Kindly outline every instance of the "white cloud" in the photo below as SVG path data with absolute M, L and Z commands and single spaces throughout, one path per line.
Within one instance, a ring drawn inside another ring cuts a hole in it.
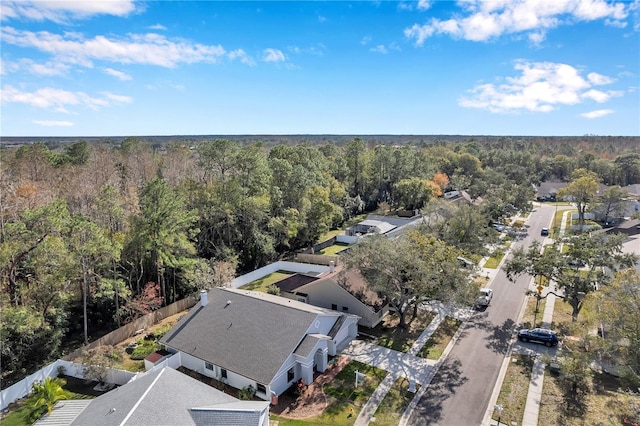
M 243 49 L 237 49 L 228 53 L 228 58 L 233 61 L 237 59 L 241 61 L 240 62 L 250 66 L 254 66 L 255 65 L 255 61 L 249 56 L 246 53 Z
M 26 104 L 37 108 L 41 108 L 55 111 L 68 113 L 67 106 L 83 106 L 93 110 L 97 110 L 103 107 L 111 105 L 114 102 L 120 103 L 125 102 L 131 102 L 131 98 L 124 96 L 112 94 L 108 92 L 103 92 L 104 98 L 93 97 L 83 92 L 72 92 L 60 89 L 50 88 L 41 88 L 34 92 L 24 92 L 12 86 L 5 86 L 0 93 L 0 97 L 3 104 L 8 103 L 17 103 Z
M 2 73 L 3 75 L 10 72 L 25 71 L 38 75 L 48 76 L 63 75 L 67 74 L 70 68 L 68 65 L 60 62 L 55 62 L 37 63 L 32 60 L 27 58 L 23 58 L 16 62 L 2 61 Z
M 47 120 L 32 120 L 33 123 L 41 126 L 52 127 L 70 127 L 74 126 L 74 123 L 69 121 Z
M 132 80 L 131 76 L 121 71 L 110 68 L 103 68 L 104 72 L 119 79 L 123 81 Z
M 613 80 L 606 76 L 595 73 L 588 74 L 586 79 L 581 76 L 579 70 L 567 64 L 543 62 L 539 63 L 529 63 L 520 61 L 516 63 L 514 67 L 521 74 L 516 77 L 506 77 L 503 84 L 481 84 L 470 90 L 470 96 L 459 99 L 459 105 L 469 108 L 485 109 L 495 113 L 500 112 L 514 112 L 520 110 L 527 110 L 537 112 L 548 112 L 554 110 L 560 105 L 575 105 L 590 99 L 600 103 L 605 102 L 613 96 L 623 96 L 622 91 L 603 91 L 592 89 L 595 80 L 599 84 L 610 84 Z
M 376 46 L 369 49 L 372 52 L 385 54 L 389 52 L 388 51 L 384 45 L 380 44 L 381 45 L 376 45 Z
M 286 61 L 286 58 L 282 51 L 281 51 L 277 49 L 270 48 L 268 48 L 264 50 L 264 55 L 263 60 L 266 62 L 282 62 Z
M 586 75 L 590 83 L 594 85 L 605 85 L 613 83 L 615 79 L 599 74 L 599 73 L 592 72 Z
M 156 24 L 148 27 L 149 29 L 154 30 L 163 31 L 167 30 L 167 27 L 161 24 Z
M 372 37 L 368 35 L 363 37 L 360 43 L 363 45 L 365 45 L 372 41 Z
M 133 100 L 133 98 L 129 96 L 121 95 L 117 95 L 107 91 L 102 91 L 101 94 L 110 100 L 119 103 L 131 103 Z
M 97 0 L 87 1 L 45 1 L 31 0 L 9 1 L 4 0 L 0 6 L 2 20 L 22 18 L 39 21 L 50 20 L 59 23 L 67 23 L 71 18 L 80 19 L 84 19 L 96 15 L 110 15 L 124 17 L 135 11 L 137 6 L 142 4 L 133 0 L 113 0 L 101 1 Z
M 417 6 L 418 10 L 426 10 L 430 8 L 432 4 L 432 1 L 430 0 L 419 0 Z
M 590 119 L 592 119 L 601 117 L 614 113 L 614 110 L 608 109 L 603 109 L 599 110 L 595 110 L 590 112 L 580 114 L 582 115 L 580 116 Z
M 554 0 L 550 1 L 528 0 L 495 0 L 491 1 L 475 0 L 458 1 L 464 12 L 462 15 L 444 21 L 434 18 L 422 25 L 416 24 L 404 30 L 405 36 L 417 45 L 422 45 L 427 38 L 435 34 L 442 34 L 474 41 L 486 41 L 506 34 L 529 33 L 529 39 L 536 44 L 544 40 L 547 30 L 577 21 L 586 21 L 605 20 L 608 25 L 625 26 L 623 20 L 627 18 L 632 7 L 622 2 L 609 2 L 605 0 Z
M 22 47 L 34 48 L 52 55 L 58 61 L 77 64 L 88 67 L 93 66 L 92 60 L 99 60 L 130 64 L 130 63 L 154 65 L 171 68 L 181 63 L 215 62 L 227 52 L 219 45 L 205 45 L 181 39 L 171 40 L 161 35 L 151 33 L 145 34 L 131 34 L 124 38 L 110 38 L 100 35 L 86 40 L 81 34 L 73 33 L 68 33 L 63 36 L 45 31 L 35 32 L 18 30 L 11 27 L 3 27 L 1 31 L 3 42 Z
M 327 47 L 321 43 L 316 43 L 318 44 L 307 47 L 293 46 L 287 46 L 287 50 L 292 53 L 297 54 L 307 54 L 317 56 L 323 56 Z
M 327 18 L 323 16 L 318 16 L 318 21 L 321 23 L 323 23 L 327 21 Z

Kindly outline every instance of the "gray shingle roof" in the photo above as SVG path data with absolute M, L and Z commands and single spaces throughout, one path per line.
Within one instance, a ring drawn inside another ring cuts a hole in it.
M 103 426 L 118 425 L 195 425 L 208 424 L 197 421 L 198 417 L 192 410 L 205 406 L 210 410 L 219 409 L 226 413 L 230 404 L 236 407 L 239 421 L 243 421 L 245 425 L 258 425 L 257 421 L 251 423 L 246 420 L 254 417 L 267 407 L 267 402 L 261 403 L 261 408 L 254 402 L 244 402 L 211 387 L 173 369 L 166 367 L 145 374 L 126 384 L 94 399 L 80 415 L 70 424 L 74 426 L 87 425 L 99 425 Z
M 199 303 L 160 340 L 163 344 L 264 384 L 269 384 L 291 353 L 296 349 L 319 314 L 323 313 L 338 317 L 337 313 L 292 300 L 262 293 L 222 288 L 214 288 L 208 292 L 208 303 L 204 308 Z

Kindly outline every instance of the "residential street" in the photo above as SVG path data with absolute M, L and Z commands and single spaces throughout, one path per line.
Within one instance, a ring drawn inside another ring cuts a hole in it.
M 410 417 L 409 425 L 480 425 L 487 409 L 503 360 L 514 332 L 517 327 L 516 322 L 525 298 L 525 293 L 531 278 L 527 276 L 521 276 L 515 284 L 509 281 L 504 272 L 500 270 L 491 283 L 494 294 L 491 304 L 484 312 L 478 311 L 466 325 L 462 333 Z M 514 247 L 528 246 L 533 240 L 541 240 L 540 232 L 543 227 L 549 227 L 555 211 L 554 206 L 540 205 L 531 215 L 527 222 L 529 234 L 526 238 L 514 243 Z

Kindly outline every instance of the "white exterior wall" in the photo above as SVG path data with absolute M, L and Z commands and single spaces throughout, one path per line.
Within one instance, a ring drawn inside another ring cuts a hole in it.
M 375 327 L 388 312 L 388 308 L 384 307 L 380 312 L 375 313 L 367 306 L 358 300 L 346 290 L 336 283 L 330 280 L 318 280 L 318 281 L 304 287 L 304 292 L 308 295 L 307 299 L 309 304 L 330 309 L 332 308 L 332 304 L 337 305 L 337 311 L 360 316 L 359 324 L 371 328 Z M 343 311 L 343 307 L 347 307 L 349 311 Z
M 283 261 L 279 261 L 274 263 L 270 264 L 234 279 L 231 283 L 231 288 L 237 288 L 275 272 L 280 270 L 297 273 L 306 273 L 308 272 L 321 273 L 329 271 L 329 266 Z
M 296 356 L 292 354 L 290 355 L 272 381 L 270 385 L 271 391 L 279 395 L 280 395 L 286 390 L 294 383 L 301 378 L 301 372 L 300 365 L 296 361 Z M 293 367 L 294 369 L 294 379 L 291 381 L 287 381 L 287 376 L 288 370 Z

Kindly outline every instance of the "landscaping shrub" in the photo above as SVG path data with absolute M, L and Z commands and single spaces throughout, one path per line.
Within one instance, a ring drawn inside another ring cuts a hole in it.
M 153 341 L 143 340 L 138 342 L 140 344 L 131 352 L 130 356 L 132 360 L 144 360 L 145 357 L 159 349 L 160 349 L 160 345 Z

